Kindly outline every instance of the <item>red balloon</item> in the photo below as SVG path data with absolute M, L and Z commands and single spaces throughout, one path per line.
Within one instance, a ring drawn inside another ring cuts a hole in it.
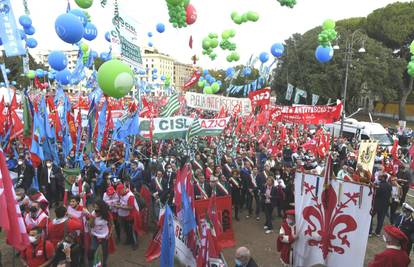
M 191 25 L 195 23 L 197 19 L 197 12 L 193 5 L 189 3 L 186 9 L 186 23 L 189 25 Z

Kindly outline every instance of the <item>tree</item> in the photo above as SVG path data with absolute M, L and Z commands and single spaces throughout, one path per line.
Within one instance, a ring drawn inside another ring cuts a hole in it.
M 402 3 L 398 2 L 376 10 L 367 17 L 366 30 L 369 36 L 376 39 L 389 48 L 395 51 L 395 56 L 400 59 L 404 60 L 406 66 L 410 58 L 410 52 L 407 45 L 414 39 L 414 23 L 412 23 L 414 19 L 414 2 Z M 413 90 L 413 80 L 404 69 L 402 73 L 398 76 L 402 76 L 402 80 L 399 79 L 395 81 L 399 88 L 399 120 L 406 120 L 405 107 L 407 99 Z

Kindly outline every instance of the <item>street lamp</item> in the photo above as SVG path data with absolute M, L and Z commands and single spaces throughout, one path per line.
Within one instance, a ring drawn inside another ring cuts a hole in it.
M 364 45 L 366 38 L 358 28 L 357 30 L 356 30 L 352 33 L 351 38 L 348 37 L 346 41 L 345 55 L 345 59 L 344 60 L 346 64 L 346 68 L 344 85 L 343 96 L 343 102 L 342 100 L 343 107 L 341 117 L 340 136 L 342 136 L 343 131 L 343 127 L 345 116 L 346 99 L 347 95 L 348 80 L 349 72 L 349 68 L 352 62 L 353 50 L 353 49 L 355 42 L 361 41 L 362 44 L 360 50 L 359 48 L 358 53 L 365 53 L 366 51 L 364 47 Z M 361 34 L 361 37 L 359 39 L 355 39 L 355 37 L 357 33 Z

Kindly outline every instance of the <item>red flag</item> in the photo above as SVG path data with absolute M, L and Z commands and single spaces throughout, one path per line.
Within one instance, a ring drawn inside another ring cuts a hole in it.
M 398 149 L 398 139 L 395 139 L 394 142 L 393 146 L 391 150 L 391 154 L 394 159 L 397 159 L 398 157 L 397 153 Z
M 16 97 L 16 93 L 14 92 L 11 103 L 10 104 L 10 109 L 14 111 L 14 110 L 18 109 L 18 106 Z
M 19 136 L 23 134 L 24 126 L 22 122 L 14 110 L 9 110 L 9 127 L 13 128 L 11 129 L 10 140 L 12 140 L 19 137 Z
M 7 166 L 5 158 L 3 151 L 0 151 L 0 169 L 1 173 L 0 182 L 0 206 L 1 208 L 0 225 L 7 234 L 7 243 L 13 247 L 18 250 L 22 250 L 29 245 L 28 235 L 26 229 L 20 210 L 20 208 L 16 200 L 15 194 L 12 181 Z M 3 208 L 3 205 L 6 205 L 6 208 Z
M 189 46 L 192 50 L 193 46 L 193 39 L 192 34 L 189 39 Z
M 161 229 L 159 229 L 156 234 L 155 237 L 151 240 L 149 245 L 145 253 L 145 257 L 147 262 L 150 262 L 160 257 L 161 253 L 161 233 L 162 233 Z
M 191 78 L 183 85 L 182 89 L 185 90 L 189 89 L 190 88 L 198 82 L 201 76 L 201 72 L 199 70 L 195 70 Z
M 209 202 L 208 211 L 208 215 L 210 219 L 216 234 L 216 236 L 220 236 L 222 234 L 223 230 L 222 231 L 222 226 L 218 217 L 217 210 L 216 200 L 216 196 L 214 195 L 210 198 Z
M 147 186 L 143 185 L 141 188 L 140 194 L 143 198 L 145 201 L 145 208 L 144 208 L 140 211 L 142 228 L 144 232 L 147 232 L 148 231 L 149 219 L 149 215 L 150 215 L 149 211 L 149 207 L 151 207 L 152 195 Z

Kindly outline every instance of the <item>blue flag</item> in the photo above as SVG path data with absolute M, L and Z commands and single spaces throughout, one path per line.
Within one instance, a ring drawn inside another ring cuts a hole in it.
M 30 152 L 33 154 L 37 155 L 42 161 L 45 160 L 44 157 L 43 150 L 39 144 L 34 138 L 35 137 L 32 137 L 31 148 Z
M 7 57 L 26 55 L 26 51 L 24 48 L 19 30 L 18 30 L 15 18 L 10 0 L 0 0 L 0 38 L 2 41 L 5 52 Z
M 105 128 L 106 126 L 106 112 L 108 103 L 106 99 L 105 101 L 100 112 L 98 119 L 98 133 L 96 147 L 97 150 L 100 151 L 103 137 Z
M 160 266 L 165 267 L 173 267 L 174 265 L 175 244 L 174 221 L 173 215 L 171 210 L 167 203 L 165 206 L 164 222 L 162 232 L 161 253 L 160 262 Z
M 192 230 L 196 228 L 196 222 L 193 209 L 192 209 L 187 193 L 185 189 L 184 183 L 182 183 L 181 188 L 182 205 L 183 207 L 181 219 L 182 221 L 183 230 L 183 234 L 186 235 Z

